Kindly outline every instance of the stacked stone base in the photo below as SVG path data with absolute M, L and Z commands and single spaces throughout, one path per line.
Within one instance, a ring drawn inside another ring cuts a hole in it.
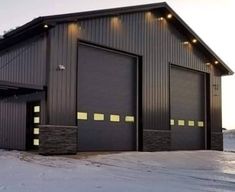
M 211 150 L 216 150 L 223 151 L 223 133 L 221 132 L 212 132 L 211 135 Z
M 73 154 L 77 154 L 77 147 L 78 141 L 77 143 L 78 130 L 76 126 L 69 126 L 47 125 L 40 125 L 40 133 L 39 138 L 40 142 L 39 147 L 39 154 L 46 155 L 52 155 Z M 143 130 L 143 151 L 171 151 L 171 130 Z M 218 150 L 223 151 L 223 132 L 211 132 L 211 150 Z
M 143 133 L 143 151 L 167 151 L 171 150 L 171 134 L 170 130 L 144 130 Z
M 169 130 L 144 130 L 143 133 L 143 151 L 167 151 L 171 150 L 171 131 Z M 211 135 L 211 150 L 216 150 L 223 151 L 223 133 L 221 132 L 212 132 Z
M 72 154 L 76 154 L 77 150 L 77 130 L 78 130 L 76 126 L 68 126 L 48 125 L 41 125 L 40 127 L 39 142 L 40 140 L 39 149 L 39 154 L 46 155 L 53 155 Z

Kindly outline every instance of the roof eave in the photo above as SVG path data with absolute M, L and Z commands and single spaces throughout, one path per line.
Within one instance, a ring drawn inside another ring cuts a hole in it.
M 44 24 L 44 23 L 48 23 L 48 24 L 52 23 L 69 22 L 74 21 L 91 18 L 98 17 L 106 16 L 110 16 L 128 13 L 143 11 L 148 11 L 160 8 L 165 9 L 172 14 L 173 14 L 177 21 L 182 25 L 181 27 L 185 28 L 189 34 L 190 34 L 195 37 L 198 41 L 205 49 L 211 56 L 220 62 L 220 63 L 223 67 L 223 75 L 230 75 L 234 74 L 234 73 L 208 46 L 204 42 L 180 17 L 166 2 L 161 2 L 163 3 L 159 3 L 143 5 L 132 6 L 121 8 L 116 8 L 91 11 L 82 12 L 69 14 L 55 15 L 51 16 L 39 17 L 24 25 L 4 35 L 4 39 L 0 40 L 0 45 L 17 36 L 19 36 L 26 32 Z
M 175 11 L 166 3 L 164 4 L 166 5 L 164 5 L 167 10 L 176 17 L 176 18 L 183 26 L 184 27 L 188 30 L 188 34 L 189 33 L 195 38 L 196 38 L 199 43 L 220 63 L 223 67 L 225 69 L 223 75 L 233 75 L 234 73 L 231 68 L 228 67 L 222 60 L 208 45 L 193 31 Z

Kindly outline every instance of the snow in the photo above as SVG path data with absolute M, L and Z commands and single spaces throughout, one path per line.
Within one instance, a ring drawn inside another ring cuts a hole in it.
M 233 129 L 234 130 L 230 130 L 224 131 L 224 150 L 227 151 L 234 151 L 235 153 L 235 130 Z
M 103 153 L 79 153 L 73 156 L 41 156 L 36 154 L 25 152 L 0 150 L 0 192 L 50 192 L 54 191 L 59 192 L 115 192 L 119 191 L 124 192 L 151 192 L 155 191 L 180 192 L 192 191 L 223 192 L 235 191 L 235 152 L 205 151 L 186 151 L 164 152 L 137 152 Z

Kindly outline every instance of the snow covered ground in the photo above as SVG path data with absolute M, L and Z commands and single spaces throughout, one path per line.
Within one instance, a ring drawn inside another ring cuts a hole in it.
M 233 129 L 234 130 L 230 130 L 224 131 L 224 150 L 227 151 L 231 151 L 235 152 L 235 130 Z
M 47 157 L 25 152 L 11 151 L 0 150 L 0 192 L 78 192 L 147 192 L 159 191 L 174 192 L 194 191 L 221 192 L 235 191 L 235 152 L 201 151 L 155 152 L 154 153 L 142 152 L 106 153 L 102 154 L 88 153 L 83 153 L 79 155 L 66 157 L 58 156 Z
M 184 152 L 158 152 L 152 153 L 130 152 L 110 154 L 92 155 L 83 154 L 74 158 L 68 157 L 46 157 L 24 152 L 10 151 L 0 151 L 0 191 L 13 192 L 44 192 L 48 191 L 65 192 L 84 192 L 82 191 L 91 192 L 95 191 L 110 192 L 114 192 L 118 191 L 127 192 L 173 191 L 175 192 L 194 191 L 209 191 L 213 192 L 220 191 L 235 191 L 235 153 L 210 151 Z

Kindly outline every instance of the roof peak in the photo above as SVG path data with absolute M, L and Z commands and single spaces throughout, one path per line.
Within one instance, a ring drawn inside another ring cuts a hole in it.
M 4 39 L 0 40 L 0 50 L 4 49 L 4 48 L 9 46 L 12 41 L 12 44 L 16 43 L 20 38 L 25 39 L 32 35 L 36 33 L 41 33 L 44 31 L 43 27 L 46 23 L 47 25 L 60 23 L 65 22 L 69 22 L 93 18 L 108 16 L 113 16 L 123 14 L 136 12 L 151 11 L 158 9 L 163 17 L 168 13 L 172 14 L 174 18 L 170 21 L 174 25 L 181 30 L 182 34 L 184 34 L 190 40 L 195 38 L 197 41 L 197 47 L 209 57 L 214 59 L 214 61 L 218 61 L 221 65 L 224 74 L 228 74 L 229 75 L 233 74 L 233 71 L 213 52 L 200 38 L 178 15 L 166 2 L 161 2 L 157 3 L 140 5 L 113 8 L 97 10 L 73 13 L 69 13 L 57 15 L 42 16 L 37 18 L 14 30 L 5 35 L 4 34 Z

